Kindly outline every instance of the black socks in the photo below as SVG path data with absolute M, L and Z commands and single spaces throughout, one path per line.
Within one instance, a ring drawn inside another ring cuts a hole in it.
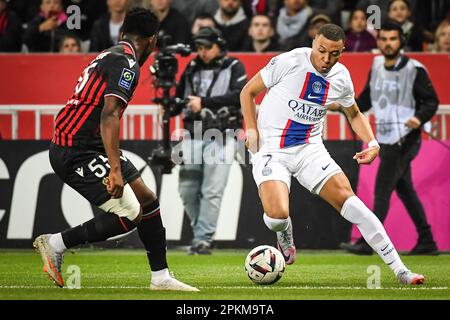
M 102 212 L 90 220 L 76 227 L 61 232 L 64 243 L 68 249 L 80 244 L 91 243 L 93 242 L 104 241 L 111 237 L 119 235 L 133 230 L 135 226 L 128 218 L 120 217 L 113 213 L 104 213 Z
M 157 199 L 152 203 L 142 208 L 143 215 L 141 221 L 137 227 L 140 239 L 143 243 L 146 250 L 150 266 L 152 271 L 158 271 L 167 268 L 166 249 L 166 240 L 165 229 L 163 226 L 160 214 L 159 203 Z

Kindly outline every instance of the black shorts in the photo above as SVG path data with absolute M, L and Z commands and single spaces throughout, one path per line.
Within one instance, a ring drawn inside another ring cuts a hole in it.
M 106 153 L 92 150 L 80 150 L 69 148 L 60 147 L 52 143 L 49 149 L 49 157 L 51 165 L 56 174 L 67 184 L 78 192 L 92 204 L 99 206 L 103 204 L 111 198 L 110 194 L 106 191 L 106 186 L 103 181 L 109 174 L 109 168 L 108 159 Z M 121 165 L 121 172 L 125 183 L 129 183 L 140 177 L 140 174 L 133 164 L 121 153 L 120 159 Z

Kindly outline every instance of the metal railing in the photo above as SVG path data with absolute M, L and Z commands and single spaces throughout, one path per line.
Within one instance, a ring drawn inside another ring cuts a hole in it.
M 159 112 L 159 106 L 155 105 L 130 105 L 127 109 L 122 118 L 123 133 L 122 138 L 133 140 L 143 140 L 146 132 L 146 125 L 145 116 L 151 116 L 152 126 L 151 138 L 157 140 L 162 138 L 162 131 Z M 46 115 L 51 115 L 55 117 L 62 107 L 61 105 L 0 105 L 0 115 L 11 115 L 11 140 L 18 140 L 19 120 L 19 112 L 28 111 L 34 112 L 35 122 L 35 140 L 41 140 L 41 116 Z M 442 140 L 448 140 L 447 134 L 447 116 L 450 115 L 450 105 L 440 105 L 434 123 L 434 127 L 439 133 L 437 137 Z M 328 115 L 339 115 L 339 140 L 346 140 L 346 120 L 344 115 L 338 112 L 328 111 Z M 328 119 L 326 116 L 324 124 L 323 138 L 328 139 Z M 181 116 L 175 117 L 175 129 L 181 129 Z M 139 116 L 139 137 L 135 137 L 135 127 L 137 124 L 136 116 Z M 370 115 L 371 111 L 366 114 Z
M 140 139 L 145 138 L 146 125 L 144 116 L 151 116 L 152 120 L 152 137 L 155 139 L 161 139 L 162 135 L 162 131 L 160 128 L 159 107 L 155 105 L 133 105 L 128 107 L 122 118 L 123 134 L 122 139 L 135 139 L 135 117 L 140 115 Z M 33 111 L 35 120 L 35 140 L 41 140 L 41 116 L 46 115 L 50 115 L 54 118 L 61 109 L 62 105 L 0 105 L 0 114 L 9 115 L 11 116 L 11 140 L 18 140 L 19 120 L 19 113 L 25 111 Z M 175 118 L 175 125 L 176 129 L 180 129 L 181 120 L 179 116 Z

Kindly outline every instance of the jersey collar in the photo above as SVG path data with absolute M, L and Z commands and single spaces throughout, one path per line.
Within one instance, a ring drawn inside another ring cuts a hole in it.
M 127 53 L 133 56 L 134 60 L 137 60 L 136 55 L 136 51 L 132 42 L 126 39 L 119 41 L 119 44 L 123 45 L 130 50 L 131 50 L 131 53 L 127 52 L 128 50 L 125 49 L 125 53 Z

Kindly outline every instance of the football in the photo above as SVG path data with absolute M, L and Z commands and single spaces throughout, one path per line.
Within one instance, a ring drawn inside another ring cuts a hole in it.
M 248 254 L 245 261 L 245 269 L 249 278 L 256 284 L 267 285 L 277 282 L 282 276 L 285 269 L 285 262 L 284 258 L 279 250 L 269 245 L 261 245 L 251 250 Z

